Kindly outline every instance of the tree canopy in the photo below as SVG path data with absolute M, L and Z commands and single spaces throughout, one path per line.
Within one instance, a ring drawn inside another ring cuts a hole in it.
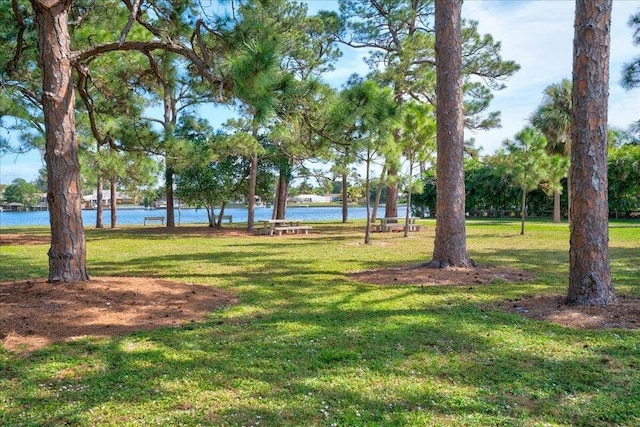
M 11 184 L 6 187 L 4 191 L 4 203 L 18 203 L 22 205 L 26 208 L 32 208 L 39 203 L 41 192 L 34 183 L 28 182 L 22 178 L 14 179 Z
M 431 0 L 341 0 L 339 12 L 324 11 L 310 17 L 305 5 L 286 0 L 225 2 L 218 13 L 196 0 L 126 0 L 86 1 L 0 0 L 0 81 L 0 116 L 2 126 L 22 135 L 16 145 L 0 139 L 0 151 L 22 151 L 36 147 L 44 151 L 47 164 L 47 190 L 53 227 L 50 257 L 50 281 L 88 280 L 80 205 L 83 193 L 94 185 L 100 192 L 107 181 L 111 190 L 133 185 L 148 186 L 158 164 L 163 167 L 168 226 L 173 225 L 173 190 L 177 187 L 183 200 L 212 207 L 223 205 L 232 198 L 253 204 L 257 196 L 274 201 L 274 216 L 284 217 L 289 186 L 299 170 L 309 175 L 308 158 L 335 165 L 334 172 L 341 177 L 345 213 L 348 195 L 361 190 L 346 188 L 356 164 L 366 166 L 364 200 L 370 201 L 372 164 L 383 158 L 377 193 L 387 195 L 387 208 L 395 204 L 406 158 L 408 189 L 413 190 L 413 167 L 432 168 L 434 117 L 442 113 L 439 130 L 447 120 L 457 119 L 455 135 L 439 144 L 437 182 L 442 185 L 440 199 L 450 193 L 459 203 L 464 197 L 482 199 L 476 188 L 463 189 L 465 170 L 478 182 L 495 178 L 496 157 L 485 157 L 485 166 L 463 167 L 463 129 L 485 129 L 500 125 L 499 112 L 491 111 L 491 97 L 520 66 L 501 57 L 501 44 L 490 35 L 479 34 L 478 22 L 459 20 L 456 37 L 437 37 L 436 14 L 439 4 Z M 531 119 L 548 141 L 547 150 L 569 152 L 571 139 L 568 119 L 572 111 L 571 82 L 565 81 L 548 87 L 542 104 Z M 340 55 L 340 46 L 368 50 L 369 75 L 352 77 L 340 91 L 321 81 Z M 612 153 L 613 199 L 620 214 L 633 208 L 633 153 L 626 147 Z M 562 160 L 524 166 L 525 173 L 545 168 L 546 178 L 533 180 L 543 191 L 561 190 L 564 177 Z M 240 117 L 227 122 L 224 138 L 215 136 L 201 107 L 216 104 L 236 110 Z M 441 53 L 458 40 L 456 75 L 448 91 L 443 91 L 446 72 L 437 79 L 439 67 L 452 56 Z M 500 179 L 525 189 L 513 169 Z M 483 209 L 495 209 L 505 203 L 479 203 Z M 464 220 L 465 206 L 456 205 L 458 219 Z M 448 96 L 455 93 L 456 99 L 448 110 Z M 208 135 L 201 141 L 198 128 Z

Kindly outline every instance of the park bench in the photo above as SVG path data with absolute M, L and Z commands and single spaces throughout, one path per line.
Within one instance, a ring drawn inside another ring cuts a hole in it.
M 165 217 L 163 216 L 145 216 L 144 219 L 144 224 L 146 227 L 148 221 L 149 222 L 154 222 L 158 221 L 162 223 L 163 226 L 164 224 Z
M 232 222 L 232 215 L 223 215 L 221 218 L 221 222 L 225 220 L 228 220 L 228 223 L 231 224 Z

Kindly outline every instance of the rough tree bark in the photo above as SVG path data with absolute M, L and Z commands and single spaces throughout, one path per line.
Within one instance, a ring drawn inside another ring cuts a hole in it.
M 388 166 L 388 171 L 387 175 L 389 179 L 387 181 L 386 192 L 385 213 L 385 217 L 389 218 L 398 216 L 397 202 L 398 198 L 398 182 L 397 178 L 398 174 L 398 167 L 392 161 Z
M 102 207 L 103 191 L 102 187 L 103 185 L 103 181 L 102 174 L 98 171 L 96 198 L 97 198 L 96 213 L 96 229 L 100 229 L 104 228 L 103 221 L 103 205 Z M 99 153 L 99 143 L 97 147 Z
M 166 221 L 167 219 L 166 228 L 175 228 L 174 193 L 173 189 L 174 185 L 174 169 L 166 165 L 165 170 L 165 186 L 166 208 Z
M 521 219 L 521 226 L 520 235 L 524 235 L 525 234 L 525 230 L 526 208 L 527 190 L 524 188 L 522 188 L 521 201 L 521 213 L 520 211 Z
M 370 190 L 370 162 L 369 160 L 366 162 L 365 189 L 365 205 L 367 218 L 366 222 L 365 237 L 365 244 L 370 244 L 371 238 L 371 226 L 372 222 L 371 217 L 371 211 L 369 194 Z M 371 158 L 371 153 L 369 147 L 367 150 L 367 159 L 372 159 Z
M 49 252 L 49 271 L 48 282 L 89 281 L 86 265 L 86 250 L 81 208 L 82 198 L 79 177 L 80 170 L 74 113 L 75 99 L 72 71 L 70 43 L 67 21 L 71 0 L 59 1 L 32 1 L 38 32 L 39 59 L 43 74 L 43 106 L 45 125 L 45 159 L 47 167 L 47 197 L 50 215 L 51 235 L 51 246 Z
M 409 237 L 409 221 L 411 214 L 411 204 L 412 198 L 411 200 L 412 191 L 411 191 L 413 180 L 413 153 L 410 153 L 409 158 L 409 171 L 407 187 L 408 188 L 407 197 L 407 205 L 405 215 L 405 220 L 404 237 Z
M 286 217 L 286 213 L 288 190 L 288 181 L 286 175 L 286 171 L 281 170 L 279 174 L 278 183 L 276 189 L 276 194 L 274 208 L 274 212 L 273 219 L 283 219 Z
M 171 138 L 174 131 L 177 120 L 177 114 L 176 100 L 173 91 L 173 87 L 166 78 L 157 72 L 155 77 L 163 84 L 163 122 L 165 138 L 165 143 Z M 170 154 L 166 152 L 165 161 L 165 196 L 167 204 L 166 207 L 166 228 L 175 228 L 175 215 L 174 204 L 175 200 L 174 189 L 174 176 L 175 170 L 170 164 Z
M 341 177 L 342 181 L 342 186 L 341 190 L 342 198 L 342 223 L 348 223 L 348 180 L 347 173 L 343 172 Z
M 117 227 L 117 200 L 116 179 L 111 177 L 110 182 L 110 209 L 111 219 L 110 228 L 113 229 Z
M 249 155 L 250 161 L 250 167 L 249 184 L 247 206 L 248 211 L 247 228 L 250 232 L 254 230 L 255 218 L 256 191 L 258 167 L 258 155 L 255 151 Z M 259 122 L 254 117 L 252 128 L 252 136 L 255 141 L 258 141 Z
M 463 161 L 464 145 L 462 82 L 461 16 L 462 0 L 444 0 L 435 2 L 436 64 L 436 91 L 437 107 L 436 112 L 437 134 L 437 183 L 436 232 L 433 258 L 426 266 L 434 268 L 444 268 L 449 266 L 470 267 L 475 265 L 469 256 L 466 249 L 465 208 L 465 191 Z
M 384 166 L 387 170 L 387 177 L 385 209 L 385 218 L 398 217 L 398 210 L 399 184 L 398 186 L 399 178 L 399 158 L 388 158 Z M 399 107 L 404 103 L 404 92 L 401 88 L 396 86 L 396 92 L 394 97 Z M 395 130 L 394 135 L 394 139 L 397 144 L 399 144 L 402 137 L 401 132 Z
M 554 191 L 554 205 L 553 216 L 553 220 L 556 224 L 561 222 L 561 205 L 560 203 L 561 199 L 561 195 L 559 191 Z
M 616 298 L 611 281 L 608 240 L 607 120 L 610 46 L 610 29 L 612 0 L 576 0 L 572 102 L 573 101 L 572 120 L 571 177 L 571 224 L 569 285 L 567 303 L 579 305 L 605 305 L 615 302 Z
M 371 214 L 371 223 L 374 224 L 377 219 L 377 212 L 380 204 L 382 191 L 383 187 L 383 183 L 386 178 L 387 167 L 386 162 L 381 172 L 380 177 L 380 182 L 377 189 L 374 203 Z
M 253 231 L 254 227 L 255 219 L 255 205 L 256 189 L 257 177 L 258 161 L 258 157 L 256 153 L 250 153 L 250 173 L 249 180 L 248 203 L 248 216 L 247 227 L 248 231 Z

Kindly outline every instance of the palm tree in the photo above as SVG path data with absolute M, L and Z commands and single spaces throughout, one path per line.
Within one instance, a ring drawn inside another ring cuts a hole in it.
M 400 147 L 404 155 L 408 159 L 409 165 L 409 170 L 407 182 L 407 206 L 405 218 L 405 224 L 404 237 L 408 237 L 411 202 L 411 198 L 413 190 L 413 170 L 416 162 L 422 164 L 426 162 L 427 158 L 432 158 L 435 153 L 435 143 L 436 129 L 435 116 L 432 105 L 426 104 L 421 104 L 416 102 L 404 103 L 404 109 L 402 110 Z
M 543 101 L 534 114 L 530 117 L 530 122 L 543 133 L 547 140 L 547 152 L 550 154 L 559 154 L 566 157 L 570 157 L 571 145 L 571 135 L 572 85 L 571 81 L 564 78 L 561 82 L 548 86 L 544 91 Z M 560 208 L 560 191 L 554 191 L 554 221 L 559 223 L 561 219 Z M 571 178 L 569 175 L 567 179 L 568 194 L 570 194 Z M 569 214 L 571 210 L 571 201 L 569 197 Z
M 537 189 L 543 181 L 547 180 L 549 165 L 546 149 L 547 141 L 539 130 L 533 127 L 529 126 L 515 135 L 515 140 L 507 140 L 502 143 L 508 153 L 507 160 L 507 164 L 513 185 L 521 188 L 521 235 L 525 235 L 526 204 L 528 192 Z

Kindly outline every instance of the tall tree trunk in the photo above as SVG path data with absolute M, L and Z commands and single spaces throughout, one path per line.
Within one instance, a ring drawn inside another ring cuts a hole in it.
M 346 170 L 345 172 L 342 172 L 342 189 L 341 187 L 342 193 L 342 223 L 347 223 L 348 219 L 348 178 Z
M 283 183 L 281 197 L 282 195 L 281 213 L 282 211 L 282 219 L 286 218 L 287 210 L 287 203 L 289 192 L 289 180 L 287 176 L 286 175 Z
M 570 163 L 567 178 L 567 200 L 568 198 L 567 214 L 568 222 L 571 223 L 572 213 L 572 176 L 571 165 Z M 569 152 L 569 156 L 571 157 L 571 155 Z
M 386 190 L 385 217 L 398 217 L 398 169 L 397 165 L 393 162 L 385 162 L 386 166 L 388 163 L 388 170 L 387 177 L 388 175 Z
M 526 208 L 526 204 L 527 192 L 525 188 L 522 188 L 521 203 L 521 228 L 520 235 L 524 235 L 525 234 L 525 230 Z
M 255 206 L 256 190 L 257 180 L 258 158 L 257 154 L 255 152 L 250 154 L 250 171 L 248 195 L 248 218 L 247 227 L 248 231 L 253 231 L 255 219 Z M 254 117 L 252 129 L 252 136 L 257 142 L 258 138 L 258 131 L 259 127 L 258 122 Z
M 253 153 L 250 156 L 250 175 L 249 180 L 248 203 L 248 220 L 247 227 L 248 231 L 253 231 L 254 227 L 255 217 L 255 206 L 256 188 L 257 178 L 258 158 L 257 154 Z
M 371 225 L 372 223 L 370 213 L 370 200 L 369 196 L 370 186 L 370 173 L 371 153 L 368 147 L 367 152 L 366 168 L 365 187 L 365 203 L 367 219 L 366 220 L 365 239 L 364 243 L 369 245 L 371 236 Z
M 226 206 L 227 202 L 225 201 L 223 201 L 220 207 L 218 219 L 216 225 L 217 228 L 221 228 L 222 226 L 222 222 Z M 212 207 L 212 213 L 213 211 L 213 205 Z
M 381 172 L 380 178 L 380 182 L 377 189 L 376 193 L 376 197 L 374 203 L 371 215 L 371 221 L 373 225 L 377 219 L 377 213 L 381 199 L 381 195 L 383 187 L 383 183 L 386 175 L 387 165 L 385 164 Z
M 271 219 L 276 219 L 278 215 L 278 211 L 279 201 L 278 202 L 279 192 L 277 188 L 274 194 L 273 204 L 272 211 Z
M 110 228 L 117 228 L 117 199 L 116 182 L 116 178 L 111 178 L 110 181 L 110 206 L 111 220 L 111 224 Z
M 89 281 L 86 262 L 86 245 L 82 219 L 82 197 L 79 178 L 80 170 L 75 122 L 75 101 L 70 48 L 70 40 L 67 21 L 71 0 L 60 1 L 49 7 L 49 2 L 32 0 L 38 34 L 39 61 L 43 76 L 43 107 L 45 126 L 45 159 L 47 167 L 47 198 L 50 214 L 51 236 L 51 246 L 48 253 L 49 259 L 49 269 L 48 282 L 60 282 Z
M 408 182 L 407 205 L 405 215 L 405 222 L 404 237 L 408 237 L 409 233 L 409 222 L 411 207 L 411 191 L 413 179 L 413 153 L 410 153 L 409 168 Z
M 554 203 L 553 220 L 556 224 L 561 222 L 561 195 L 559 191 L 554 191 Z
M 206 209 L 209 227 L 213 228 L 217 226 L 217 224 L 215 218 L 215 210 L 214 206 L 210 205 L 206 205 Z
M 104 228 L 103 221 L 103 205 L 102 207 L 103 191 L 102 187 L 103 185 L 103 179 L 102 174 L 98 171 L 97 186 L 97 194 L 96 217 L 96 229 L 100 229 Z
M 388 172 L 387 187 L 385 209 L 385 216 L 386 218 L 398 216 L 398 177 L 399 169 L 398 171 L 399 159 L 396 157 L 390 160 L 388 156 L 384 166 L 386 167 Z M 395 100 L 399 107 L 404 103 L 404 97 L 403 91 L 400 87 L 396 86 Z M 395 131 L 393 136 L 396 144 L 399 144 L 402 136 L 400 131 Z
M 279 174 L 278 184 L 276 191 L 276 205 L 274 208 L 276 209 L 275 218 L 273 219 L 284 219 L 286 216 L 286 209 L 287 201 L 288 187 L 286 175 L 286 172 L 281 170 Z
M 579 305 L 605 305 L 616 302 L 616 298 L 611 281 L 608 241 L 607 121 L 610 43 L 610 28 L 612 0 L 576 0 L 576 7 L 572 100 L 573 104 L 572 116 L 571 181 L 570 260 L 569 285 L 567 303 Z
M 165 145 L 173 136 L 177 119 L 177 111 L 176 100 L 173 92 L 174 88 L 170 82 L 159 75 L 156 75 L 162 84 L 163 90 L 163 121 Z M 166 209 L 166 224 L 167 228 L 175 228 L 174 195 L 174 185 L 175 164 L 169 158 L 170 154 L 165 151 L 165 191 L 167 204 Z
M 475 265 L 469 256 L 466 249 L 465 208 L 465 190 L 463 160 L 464 141 L 461 64 L 462 60 L 461 43 L 461 14 L 462 0 L 442 0 L 435 2 L 436 62 L 437 83 L 436 88 L 437 107 L 436 111 L 437 133 L 437 183 L 436 232 L 433 259 L 426 266 L 437 268 L 443 268 L 448 266 L 467 267 Z
M 165 186 L 166 202 L 167 228 L 175 228 L 174 198 L 174 191 L 173 186 L 174 172 L 172 168 L 167 166 L 165 170 Z

